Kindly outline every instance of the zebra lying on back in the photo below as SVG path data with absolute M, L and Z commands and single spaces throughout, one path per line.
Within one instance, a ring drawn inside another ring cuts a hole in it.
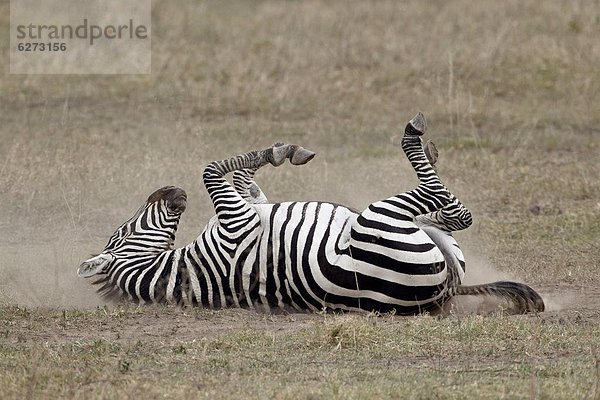
M 218 308 L 230 306 L 269 310 L 278 309 L 313 310 L 357 310 L 413 314 L 437 308 L 454 295 L 496 295 L 512 301 L 520 312 L 544 311 L 544 302 L 534 290 L 521 283 L 501 282 L 472 286 L 461 285 L 465 267 L 464 256 L 450 232 L 469 227 L 472 215 L 445 187 L 432 167 L 436 157 L 432 147 L 423 148 L 421 138 L 427 127 L 421 112 L 407 124 L 401 145 L 419 179 L 419 186 L 413 190 L 371 204 L 360 214 L 341 205 L 323 202 L 290 202 L 270 204 L 254 180 L 254 173 L 267 163 L 278 167 L 288 158 L 293 165 L 302 165 L 314 158 L 314 153 L 295 145 L 278 144 L 266 150 L 249 152 L 226 160 L 212 162 L 204 170 L 203 181 L 213 203 L 216 213 L 196 240 L 182 248 L 172 249 L 176 230 L 187 201 L 185 191 L 175 187 L 165 187 L 154 192 L 135 214 L 112 235 L 102 253 L 83 262 L 77 271 L 80 277 L 98 276 L 102 294 L 119 293 L 139 303 L 168 303 Z M 223 177 L 233 171 L 233 186 Z

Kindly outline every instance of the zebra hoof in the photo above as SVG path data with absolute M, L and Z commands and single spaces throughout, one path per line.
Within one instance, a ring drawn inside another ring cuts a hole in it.
M 307 163 L 315 157 L 315 153 L 300 146 L 296 145 L 282 144 L 278 143 L 273 146 L 272 151 L 272 157 L 270 161 L 272 165 L 277 166 L 281 165 L 287 157 L 292 165 L 302 165 Z
M 439 155 L 439 153 L 434 143 L 430 140 L 424 145 L 424 151 L 427 158 L 432 167 L 433 166 L 434 166 L 438 159 Z
M 296 165 L 302 165 L 307 163 L 315 157 L 315 153 L 302 147 L 298 147 L 293 150 L 290 159 L 291 164 Z
M 410 120 L 405 129 L 405 135 L 422 136 L 426 132 L 427 126 L 425 118 L 423 114 L 420 111 L 417 115 Z

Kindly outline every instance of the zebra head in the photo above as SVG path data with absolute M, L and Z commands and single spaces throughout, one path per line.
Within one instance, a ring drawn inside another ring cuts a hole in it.
M 172 186 L 166 186 L 152 193 L 145 202 L 128 221 L 121 225 L 109 239 L 107 245 L 101 253 L 81 263 L 78 269 L 78 277 L 89 277 L 107 272 L 112 264 L 119 259 L 136 259 L 140 257 L 152 257 L 172 248 L 181 214 L 185 211 L 187 203 L 187 196 L 185 190 Z

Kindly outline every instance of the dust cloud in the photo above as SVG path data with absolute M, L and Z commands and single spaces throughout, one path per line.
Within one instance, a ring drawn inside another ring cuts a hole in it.
M 95 293 L 95 288 L 76 275 L 76 270 L 82 258 L 81 249 L 79 245 L 55 243 L 37 243 L 9 244 L 1 245 L 0 251 L 2 258 L 0 265 L 0 274 L 3 278 L 0 284 L 0 304 L 8 304 L 29 307 L 50 307 L 68 309 L 89 309 L 107 303 Z
M 466 273 L 463 282 L 466 285 L 473 285 L 504 280 L 515 280 L 514 277 L 498 269 L 485 257 L 480 252 L 476 239 L 467 234 L 465 238 L 461 238 L 459 233 L 457 239 L 461 247 L 466 259 Z M 506 301 L 492 296 L 457 296 L 451 300 L 444 311 L 461 314 L 470 314 L 474 313 L 483 314 L 489 314 L 511 306 Z
M 528 284 L 518 277 L 496 267 L 485 255 L 485 251 L 473 232 L 468 232 L 455 234 L 459 243 L 464 253 L 466 261 L 466 273 L 463 282 L 464 285 L 473 285 L 508 280 Z M 447 312 L 452 312 L 460 314 L 470 314 L 474 313 L 483 314 L 488 314 L 506 309 L 510 309 L 512 305 L 505 300 L 491 296 L 458 296 L 451 300 L 445 310 Z M 566 308 L 573 303 L 574 297 L 561 292 L 560 300 L 551 293 L 540 293 L 544 301 L 545 305 L 545 311 L 558 311 Z

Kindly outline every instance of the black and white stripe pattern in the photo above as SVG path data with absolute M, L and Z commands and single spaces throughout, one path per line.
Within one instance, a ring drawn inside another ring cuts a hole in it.
M 493 294 L 520 299 L 522 312 L 543 310 L 543 302 L 533 290 L 520 284 L 469 287 L 459 286 L 465 269 L 464 256 L 450 232 L 470 226 L 471 214 L 444 186 L 426 158 L 420 138 L 425 129 L 424 117 L 419 113 L 406 127 L 401 146 L 421 182 L 416 189 L 371 204 L 360 214 L 340 205 L 322 202 L 292 202 L 269 204 L 254 179 L 255 171 L 266 164 L 281 165 L 287 158 L 295 166 L 308 162 L 315 154 L 295 145 L 277 145 L 267 150 L 250 152 L 230 159 L 209 164 L 204 171 L 203 180 L 217 213 L 196 240 L 183 248 L 170 249 L 180 215 L 185 207 L 185 193 L 179 188 L 165 188 L 152 195 L 134 217 L 116 231 L 103 253 L 81 264 L 79 272 L 81 276 L 100 275 L 105 292 L 116 288 L 137 302 L 170 303 L 218 308 L 230 306 L 252 308 L 268 311 L 275 309 L 317 310 L 328 309 L 358 310 L 412 314 L 437 307 L 454 294 Z M 224 178 L 229 172 L 234 172 L 234 187 Z
M 243 199 L 252 204 L 265 204 L 269 202 L 266 196 L 254 179 L 257 169 L 241 169 L 233 172 L 232 182 L 235 189 Z

